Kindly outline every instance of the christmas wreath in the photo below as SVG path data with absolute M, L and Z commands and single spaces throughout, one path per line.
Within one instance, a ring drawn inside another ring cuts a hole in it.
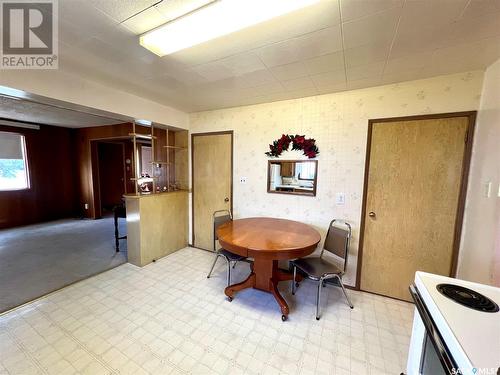
M 270 151 L 266 152 L 265 154 L 270 157 L 279 157 L 283 151 L 287 151 L 291 142 L 292 145 L 292 150 L 302 150 L 304 155 L 311 159 L 316 157 L 319 153 L 319 149 L 315 144 L 315 139 L 310 138 L 306 139 L 304 135 L 287 135 L 283 134 L 278 140 L 273 141 L 273 143 L 269 145 Z

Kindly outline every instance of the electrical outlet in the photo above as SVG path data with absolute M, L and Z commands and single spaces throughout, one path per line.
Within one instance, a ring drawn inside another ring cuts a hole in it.
M 336 196 L 336 204 L 339 205 L 344 205 L 345 203 L 345 194 L 343 193 L 337 193 Z
M 85 203 L 84 206 L 85 210 L 88 210 L 89 208 L 89 207 L 88 203 Z
M 247 177 L 240 177 L 240 184 L 246 184 L 247 182 Z

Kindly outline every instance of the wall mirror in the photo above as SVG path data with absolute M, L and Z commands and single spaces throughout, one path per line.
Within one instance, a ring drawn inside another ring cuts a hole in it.
M 312 196 L 316 196 L 317 176 L 317 170 L 318 160 L 270 160 L 268 163 L 268 174 L 267 189 L 268 193 L 273 193 L 290 194 Z

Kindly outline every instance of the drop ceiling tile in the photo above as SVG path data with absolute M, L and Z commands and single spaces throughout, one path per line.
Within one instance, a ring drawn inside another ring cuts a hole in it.
M 89 4 L 103 12 L 118 22 L 121 22 L 130 17 L 155 4 L 158 0 L 122 0 L 118 1 L 102 0 L 87 0 Z
M 174 92 L 180 93 L 181 91 L 185 89 L 186 85 L 181 82 L 175 78 L 164 75 L 165 76 L 159 76 L 149 79 L 142 81 L 143 85 L 146 87 L 154 87 L 160 90 L 168 90 Z
M 431 28 L 412 29 L 404 30 L 400 29 L 397 35 L 391 50 L 391 57 L 396 58 L 415 53 L 429 51 L 449 45 L 452 32 L 451 24 L 447 23 Z
M 285 41 L 273 44 L 260 48 L 255 51 L 263 62 L 267 67 L 272 67 L 280 65 L 288 64 L 300 60 L 298 51 L 296 47 L 296 43 L 293 38 Z
M 468 0 L 441 0 L 437 1 L 415 0 L 408 0 L 403 7 L 403 11 L 397 33 L 391 53 L 394 58 L 410 54 L 441 48 L 449 45 L 452 34 L 452 25 L 460 16 L 465 8 Z
M 68 67 L 74 68 L 81 69 L 87 73 L 92 72 L 94 77 L 102 72 L 110 62 L 100 57 L 90 54 L 85 50 L 77 46 L 72 47 L 64 45 L 60 45 L 59 54 L 59 60 L 60 68 L 65 69 Z
M 174 19 L 184 15 L 197 9 L 213 1 L 214 0 L 169 0 L 167 1 L 163 1 L 154 7 L 165 17 L 166 21 L 167 22 Z M 157 0 L 153 2 L 159 3 Z
M 185 71 L 185 67 L 178 65 L 174 62 L 156 57 L 156 58 L 151 60 L 143 58 L 133 58 L 122 61 L 120 64 L 121 65 L 128 68 L 132 74 L 135 74 L 142 77 L 151 78 L 157 76 L 169 75 L 170 76 L 176 78 L 176 74 L 180 74 L 182 76 L 181 72 Z
M 247 73 L 238 77 L 237 78 L 245 81 L 248 88 L 249 87 L 257 86 L 273 82 L 276 82 L 276 79 L 271 72 L 267 69 L 261 69 L 263 70 L 252 71 L 254 72 Z
M 348 90 L 352 90 L 378 86 L 382 84 L 382 80 L 380 76 L 376 78 L 365 78 L 357 80 L 349 81 L 347 81 L 347 88 Z
M 432 63 L 425 68 L 445 74 L 449 71 L 454 72 L 481 69 L 485 68 L 494 61 L 500 57 L 500 38 L 490 38 L 490 39 L 469 43 L 465 43 L 445 48 L 439 49 L 433 52 L 432 59 Z
M 462 18 L 472 18 L 493 13 L 500 11 L 500 0 L 471 0 L 468 4 L 465 10 L 462 15 Z
M 493 64 L 496 60 L 500 59 L 500 37 L 491 38 L 483 39 L 479 41 L 480 47 L 479 51 L 475 53 L 476 57 L 486 62 L 486 66 Z
M 77 0 L 70 1 L 59 1 L 59 19 L 60 19 L 70 24 L 74 27 L 81 30 L 84 34 L 92 36 L 105 36 L 119 24 L 116 21 L 91 6 L 87 1 Z
M 188 69 L 181 69 L 167 74 L 177 79 L 181 82 L 189 86 L 193 86 L 203 84 L 208 82 L 208 80 L 196 72 L 192 70 Z
M 379 44 L 388 43 L 393 39 L 399 17 L 401 13 L 401 8 L 392 8 L 392 9 L 352 21 L 343 23 L 343 29 L 345 48 L 348 49 L 367 44 Z
M 419 79 L 424 77 L 423 73 L 423 68 L 418 68 L 416 69 L 410 69 L 402 71 L 396 73 L 386 74 L 384 73 L 381 80 L 382 84 L 389 84 L 394 83 L 414 80 Z
M 238 106 L 241 105 L 250 105 L 264 103 L 269 103 L 284 100 L 288 97 L 288 93 L 286 92 L 279 92 L 277 93 L 269 94 L 252 97 L 244 98 L 238 101 Z
M 281 81 L 290 80 L 296 78 L 303 77 L 308 75 L 308 70 L 304 64 L 304 63 L 299 61 L 294 63 L 283 65 L 273 67 L 268 70 L 273 74 L 275 78 Z
M 382 61 L 386 59 L 389 53 L 390 47 L 390 43 L 384 43 L 380 44 L 367 44 L 363 45 L 353 48 L 345 50 L 345 58 L 347 67 L 354 67 L 362 65 L 366 65 L 372 63 Z
M 131 60 L 134 59 L 140 60 L 141 63 L 149 64 L 157 62 L 166 61 L 166 60 L 159 57 L 150 51 L 146 49 L 139 45 L 137 39 L 132 43 L 130 43 L 122 50 L 126 50 L 127 58 Z M 110 43 L 116 45 L 116 44 Z
M 337 52 L 324 55 L 302 61 L 307 70 L 310 75 L 318 74 L 341 69 L 344 67 L 344 55 L 342 51 Z
M 197 84 L 191 85 L 191 89 L 196 90 L 196 94 L 200 95 L 200 93 L 206 92 L 208 96 L 212 93 L 222 90 L 245 89 L 277 82 L 271 74 L 266 69 L 245 74 L 240 76 L 228 78 L 216 81 L 204 82 Z
M 294 99 L 303 98 L 311 96 L 318 95 L 318 91 L 313 85 L 312 87 L 308 87 L 294 90 L 290 90 L 286 92 L 285 97 L 287 99 Z
M 385 64 L 385 62 L 377 62 L 377 63 L 347 68 L 347 81 L 353 81 L 370 78 L 381 78 L 382 74 Z
M 266 66 L 270 67 L 295 62 L 300 60 L 314 57 L 341 50 L 342 46 L 340 26 L 337 25 L 310 33 L 299 37 L 290 39 L 282 42 L 269 45 L 265 47 L 259 48 L 256 52 L 260 57 Z
M 216 81 L 212 81 L 198 86 L 204 90 L 234 89 L 243 89 L 261 86 L 272 83 L 277 83 L 277 81 L 271 74 L 268 70 L 261 70 L 242 75 L 228 78 Z
M 478 66 L 478 60 L 467 54 L 471 52 L 471 47 L 469 46 L 460 45 L 452 47 L 437 50 L 433 53 L 432 64 L 430 67 L 439 72 L 444 72 L 450 70 L 455 72 L 460 71 L 472 70 L 484 67 L 482 66 Z M 472 48 L 478 48 L 479 43 Z
M 342 21 L 343 22 L 366 16 L 395 7 L 401 7 L 404 1 L 402 0 L 341 0 Z
M 243 97 L 250 97 L 266 95 L 283 92 L 284 90 L 282 85 L 278 82 L 274 82 L 240 90 L 239 91 Z
M 103 59 L 113 63 L 119 63 L 127 58 L 127 56 L 125 53 L 109 44 L 106 43 L 96 38 L 93 38 L 88 41 L 82 44 L 81 47 L 83 50 L 93 55 L 101 57 Z
M 452 26 L 452 34 L 451 39 L 455 42 L 475 41 L 486 38 L 498 36 L 500 35 L 500 11 L 483 15 L 479 17 L 462 19 L 456 22 Z
M 137 35 L 142 34 L 159 26 L 167 22 L 165 16 L 159 12 L 156 8 L 153 7 L 121 23 L 121 25 L 125 27 L 132 32 Z
M 73 47 L 78 46 L 91 39 L 90 35 L 86 33 L 83 33 L 81 29 L 75 27 L 71 24 L 61 19 L 59 21 L 59 31 L 58 35 L 59 41 Z
M 400 30 L 410 30 L 415 29 L 416 32 L 426 29 L 433 29 L 438 26 L 445 24 L 448 24 L 458 19 L 462 13 L 469 0 L 440 0 L 436 1 L 420 0 L 407 0 L 404 5 L 401 19 Z
M 315 89 L 315 86 L 310 77 L 300 77 L 302 78 L 298 78 L 290 80 L 285 81 L 281 81 L 281 83 L 285 90 L 290 91 L 295 91 L 309 89 Z
M 347 89 L 347 85 L 345 81 L 344 82 L 327 84 L 316 85 L 318 94 L 326 94 L 336 92 L 344 91 Z
M 311 76 L 312 81 L 318 89 L 325 87 L 330 87 L 345 84 L 346 80 L 346 74 L 344 68 L 339 70 L 333 71 Z
M 204 64 L 199 65 L 191 68 L 192 71 L 195 72 L 206 79 L 208 81 L 215 81 L 227 78 L 234 76 L 234 74 L 231 69 L 226 66 L 217 60 L 216 62 L 212 62 Z
M 232 71 L 234 75 L 240 75 L 248 73 L 259 70 L 265 69 L 265 66 L 257 55 L 253 53 L 242 53 L 217 61 L 221 64 Z
M 385 67 L 384 74 L 396 74 L 410 70 L 418 69 L 423 67 L 431 62 L 433 53 L 432 50 L 428 52 L 423 52 L 421 53 L 408 55 L 400 58 L 393 59 L 389 58 Z
M 216 81 L 212 81 L 202 85 L 195 87 L 190 87 L 193 88 L 199 89 L 205 91 L 209 90 L 212 94 L 222 90 L 241 89 L 251 87 L 247 85 L 246 86 L 245 82 L 237 77 L 228 78 Z
M 483 68 L 479 68 L 471 67 L 471 63 L 464 61 L 460 61 L 449 64 L 436 60 L 433 64 L 427 67 L 422 68 L 422 73 L 423 77 L 431 77 L 458 73 L 462 73 L 475 70 L 484 70 Z
M 341 28 L 339 24 L 331 27 L 316 31 L 305 35 L 295 39 L 295 47 L 298 51 L 298 57 L 301 59 L 310 58 L 342 50 L 342 43 Z

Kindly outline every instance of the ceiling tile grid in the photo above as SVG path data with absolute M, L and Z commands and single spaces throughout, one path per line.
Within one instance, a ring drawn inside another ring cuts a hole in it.
M 189 112 L 276 100 L 361 88 L 470 70 L 483 69 L 500 57 L 500 0 L 324 0 L 300 10 L 160 58 L 138 44 L 139 35 L 208 4 L 210 0 L 67 0 L 59 2 L 61 67 L 116 87 Z

